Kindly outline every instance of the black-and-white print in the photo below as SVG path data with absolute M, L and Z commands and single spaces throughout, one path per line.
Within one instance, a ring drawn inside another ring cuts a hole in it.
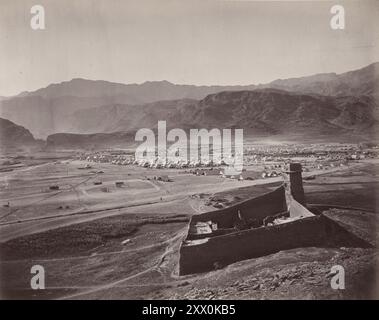
M 328 299 L 379 299 L 378 273 L 379 111 L 379 3 L 375 1 L 153 1 L 90 0 L 67 1 L 1 0 L 0 5 L 0 299 L 149 299 L 153 300 Z M 141 314 L 165 313 L 150 305 Z M 167 315 L 174 315 L 176 309 L 167 309 Z

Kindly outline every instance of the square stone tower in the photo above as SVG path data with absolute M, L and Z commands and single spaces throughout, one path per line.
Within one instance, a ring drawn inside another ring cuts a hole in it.
M 288 185 L 289 191 L 293 197 L 296 201 L 303 205 L 305 205 L 305 198 L 303 186 L 302 175 L 302 167 L 300 163 L 290 163 L 289 166 L 289 170 L 286 172 L 288 177 L 287 181 Z

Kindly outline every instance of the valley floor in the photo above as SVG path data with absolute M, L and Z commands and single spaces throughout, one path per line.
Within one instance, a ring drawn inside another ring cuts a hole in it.
M 301 248 L 283 251 L 256 259 L 245 260 L 208 273 L 179 277 L 177 271 L 179 246 L 186 233 L 191 215 L 215 209 L 214 204 L 220 202 L 229 205 L 248 197 L 268 192 L 281 178 L 260 179 L 242 182 L 214 176 L 197 176 L 173 169 L 159 170 L 103 164 L 95 164 L 92 169 L 79 169 L 86 163 L 67 161 L 49 162 L 0 174 L 2 186 L 0 193 L 4 203 L 10 202 L 10 207 L 1 207 L 0 224 L 0 261 L 1 292 L 4 298 L 49 299 L 232 299 L 327 299 L 379 297 L 377 287 L 378 254 L 376 248 Z M 304 175 L 316 175 L 316 179 L 307 181 L 304 185 L 308 202 L 315 204 L 349 206 L 356 209 L 327 209 L 327 215 L 349 226 L 350 230 L 377 247 L 378 218 L 376 212 L 379 164 L 373 160 L 358 162 L 348 167 L 318 172 L 309 172 Z M 341 263 L 346 269 L 346 290 L 337 291 L 330 288 L 330 267 Z M 43 265 L 46 273 L 46 290 L 30 290 L 31 267 L 36 264 Z M 149 179 L 155 175 L 168 175 L 173 182 L 165 182 Z M 115 188 L 114 181 L 126 181 L 123 188 Z M 49 190 L 50 185 L 59 185 L 59 190 Z M 101 181 L 102 185 L 95 185 L 94 181 Z M 107 187 L 109 191 L 103 192 L 101 187 Z

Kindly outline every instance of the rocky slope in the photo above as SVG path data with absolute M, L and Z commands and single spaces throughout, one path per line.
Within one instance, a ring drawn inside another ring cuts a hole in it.
M 132 133 L 141 128 L 156 128 L 158 120 L 166 120 L 168 128 L 181 128 L 185 130 L 191 128 L 243 128 L 245 136 L 299 135 L 304 138 L 323 138 L 346 136 L 354 136 L 370 140 L 375 134 L 379 116 L 377 103 L 373 97 L 368 96 L 352 97 L 334 97 L 300 94 L 272 89 L 260 89 L 251 91 L 222 92 L 210 95 L 200 101 L 186 100 L 164 101 L 137 106 L 119 105 L 112 105 L 75 112 L 70 123 L 70 131 L 78 133 L 83 132 L 89 133 L 100 132 L 111 133 L 121 131 Z
M 21 126 L 18 125 L 6 119 L 0 118 L 0 147 L 14 147 L 26 145 L 31 145 L 37 143 L 30 131 Z

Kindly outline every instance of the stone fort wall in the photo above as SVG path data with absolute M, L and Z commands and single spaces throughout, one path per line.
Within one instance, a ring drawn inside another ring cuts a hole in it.
M 211 221 L 217 223 L 219 228 L 228 228 L 232 226 L 237 217 L 239 211 L 244 218 L 261 220 L 268 216 L 287 211 L 287 206 L 284 186 L 281 186 L 273 191 L 249 200 L 240 203 L 227 208 L 208 212 L 192 216 L 190 225 L 200 222 Z
M 282 224 L 241 231 L 210 238 L 204 243 L 196 245 L 182 245 L 180 250 L 179 267 L 179 275 L 183 275 L 210 271 L 238 261 L 254 258 L 285 250 L 303 247 L 360 247 L 367 248 L 372 246 L 362 239 L 352 234 L 342 226 L 335 221 L 321 214 L 312 216 Z M 296 210 L 299 210 L 302 206 L 296 201 Z
M 219 228 L 228 228 L 232 226 L 239 212 L 245 217 L 255 219 L 263 219 L 267 216 L 290 210 L 291 216 L 296 217 L 303 216 L 304 218 L 295 221 L 273 226 L 263 227 L 214 236 L 206 239 L 204 243 L 190 245 L 182 243 L 180 251 L 179 270 L 180 275 L 209 271 L 234 262 L 270 254 L 282 250 L 307 246 L 314 246 L 325 240 L 325 220 L 323 216 L 315 216 L 286 192 L 284 184 L 273 191 L 253 199 L 248 200 L 228 208 L 223 209 L 192 216 L 190 226 L 200 221 L 209 221 L 216 222 Z M 186 239 L 191 239 L 189 233 Z M 287 207 L 287 200 L 291 201 Z
M 238 210 L 244 218 L 261 220 L 266 217 L 289 211 L 289 217 L 298 219 L 286 223 L 240 231 L 233 231 L 227 234 L 219 233 L 211 237 L 199 240 L 196 244 L 183 242 L 180 249 L 179 268 L 179 274 L 182 275 L 210 271 L 238 261 L 262 256 L 285 250 L 302 247 L 321 246 L 348 246 L 367 247 L 366 242 L 350 233 L 342 226 L 322 214 L 316 216 L 304 206 L 305 200 L 301 176 L 301 166 L 297 164 L 292 164 L 288 173 L 290 178 L 287 184 L 288 190 L 283 185 L 273 191 L 256 198 L 245 201 L 228 208 L 223 209 L 192 216 L 190 226 L 196 223 L 209 221 L 216 222 L 219 228 L 230 228 L 238 216 Z M 186 240 L 192 239 L 189 233 Z
M 284 250 L 300 247 L 316 246 L 325 241 L 327 231 L 324 216 L 314 216 L 278 225 L 246 230 L 210 238 L 204 243 L 196 245 L 182 245 L 180 252 L 180 264 L 179 271 L 180 275 L 202 272 L 213 270 L 218 267 L 222 267 L 231 263 L 246 259 L 254 258 Z

